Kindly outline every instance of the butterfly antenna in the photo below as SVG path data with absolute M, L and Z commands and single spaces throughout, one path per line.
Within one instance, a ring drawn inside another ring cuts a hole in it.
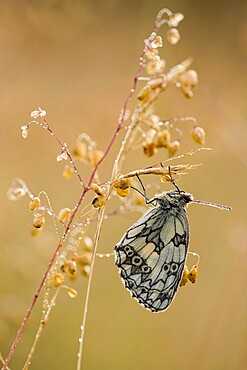
M 150 201 L 147 197 L 146 190 L 138 174 L 136 174 L 136 176 L 138 180 L 139 181 L 143 191 L 143 192 L 142 194 L 140 190 L 139 192 L 139 190 L 132 187 L 134 189 L 140 194 L 144 197 L 145 201 L 147 204 L 151 202 Z
M 217 208 L 222 210 L 226 210 L 228 211 L 232 210 L 232 208 L 228 206 L 217 204 L 209 202 L 197 200 L 193 200 L 192 203 L 196 203 L 198 204 L 205 205 Z
M 171 172 L 171 168 L 172 167 L 168 166 L 168 173 L 170 177 L 171 181 L 171 182 L 175 188 L 179 193 L 181 192 L 179 188 L 176 184 L 175 181 L 172 176 Z

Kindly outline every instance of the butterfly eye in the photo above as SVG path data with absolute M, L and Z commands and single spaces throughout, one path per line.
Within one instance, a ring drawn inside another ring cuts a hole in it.
M 142 263 L 142 259 L 138 256 L 136 256 L 132 258 L 132 261 L 133 265 L 138 266 L 140 266 Z
M 143 273 L 147 273 L 150 272 L 150 267 L 146 265 L 143 265 L 141 268 L 141 269 Z
M 178 265 L 176 263 L 172 263 L 171 267 L 171 271 L 174 272 L 176 272 L 178 269 Z
M 130 246 L 125 246 L 124 250 L 126 254 L 128 257 L 132 257 L 134 254 L 134 252 Z
M 164 264 L 164 271 L 167 272 L 169 271 L 170 267 L 168 264 Z

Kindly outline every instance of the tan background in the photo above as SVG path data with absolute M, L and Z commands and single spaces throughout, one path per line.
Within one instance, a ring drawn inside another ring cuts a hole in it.
M 182 39 L 177 47 L 167 46 L 161 51 L 169 67 L 190 55 L 195 58 L 194 67 L 199 73 L 200 84 L 194 100 L 188 101 L 175 88 L 170 89 L 159 104 L 161 118 L 194 115 L 207 130 L 207 145 L 215 149 L 210 153 L 202 152 L 190 160 L 194 163 L 203 162 L 204 166 L 182 179 L 179 186 L 201 199 L 232 205 L 233 211 L 229 213 L 207 207 L 191 206 L 189 212 L 191 227 L 191 250 L 201 254 L 200 277 L 196 286 L 189 285 L 180 290 L 172 306 L 167 312 L 157 315 L 144 311 L 124 290 L 112 260 L 97 260 L 88 317 L 83 368 L 93 370 L 148 370 L 159 369 L 242 370 L 247 368 L 246 343 L 247 339 L 246 300 L 247 257 L 246 204 L 246 85 L 247 26 L 246 15 L 246 2 L 218 1 L 125 1 L 12 1 L 0 3 L 0 75 L 1 145 L 2 173 L 0 195 L 1 199 L 0 306 L 0 351 L 6 355 L 19 325 L 36 289 L 56 243 L 52 221 L 40 239 L 34 240 L 29 236 L 28 225 L 31 220 L 26 199 L 14 204 L 6 200 L 6 190 L 15 176 L 24 178 L 34 193 L 47 190 L 55 210 L 65 206 L 73 207 L 81 191 L 76 181 L 68 182 L 61 177 L 62 165 L 54 160 L 59 151 L 56 143 L 43 130 L 33 126 L 26 142 L 20 136 L 20 126 L 30 121 L 29 113 L 38 106 L 47 110 L 49 122 L 58 136 L 69 144 L 73 143 L 78 134 L 85 131 L 97 141 L 104 151 L 114 130 L 123 101 L 130 88 L 144 39 L 149 34 L 157 11 L 164 6 L 183 13 L 185 18 L 180 27 Z M 60 297 L 33 360 L 33 369 L 75 369 L 79 333 L 86 283 L 82 278 L 72 286 L 80 291 L 77 300 L 70 300 L 65 292 Z M 40 315 L 40 299 L 11 362 L 11 369 L 21 369 L 29 350 Z M 101 240 L 100 251 L 110 252 L 132 221 L 126 218 L 119 217 L 106 224 Z M 147 160 L 136 154 L 126 164 L 126 170 L 149 165 L 164 158 L 160 156 Z M 105 164 L 103 175 L 105 181 L 121 139 Z M 185 128 L 184 151 L 196 147 L 188 137 L 189 128 Z M 81 173 L 87 175 L 82 166 Z M 162 191 L 170 188 L 164 185 Z

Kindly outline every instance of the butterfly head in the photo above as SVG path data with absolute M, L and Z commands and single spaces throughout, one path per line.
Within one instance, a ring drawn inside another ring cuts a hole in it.
M 184 207 L 189 203 L 194 201 L 194 197 L 189 193 L 182 191 L 172 190 L 156 196 L 155 198 L 160 205 L 168 206 L 167 205 L 173 206 L 177 206 Z

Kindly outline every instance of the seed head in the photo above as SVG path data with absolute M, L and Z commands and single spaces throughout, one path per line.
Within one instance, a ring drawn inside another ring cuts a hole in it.
M 188 279 L 193 283 L 195 283 L 198 277 L 198 265 L 194 265 L 190 271 L 189 272 Z
M 39 229 L 43 227 L 45 223 L 45 218 L 43 214 L 38 213 L 36 214 L 35 214 L 33 222 L 33 227 Z
M 30 202 L 29 204 L 29 208 L 30 212 L 32 212 L 39 208 L 40 204 L 40 198 L 38 197 L 33 197 Z
M 72 212 L 72 210 L 68 208 L 64 208 L 60 210 L 58 214 L 58 220 L 59 222 L 63 222 L 63 223 L 69 220 L 71 216 Z
M 206 134 L 203 128 L 198 126 L 196 126 L 192 129 L 191 134 L 191 135 L 194 141 L 199 144 L 202 145 L 204 145 L 205 144 Z
M 177 28 L 169 28 L 167 31 L 166 35 L 168 42 L 172 45 L 176 45 L 180 39 L 181 37 L 179 31 L 178 32 Z

